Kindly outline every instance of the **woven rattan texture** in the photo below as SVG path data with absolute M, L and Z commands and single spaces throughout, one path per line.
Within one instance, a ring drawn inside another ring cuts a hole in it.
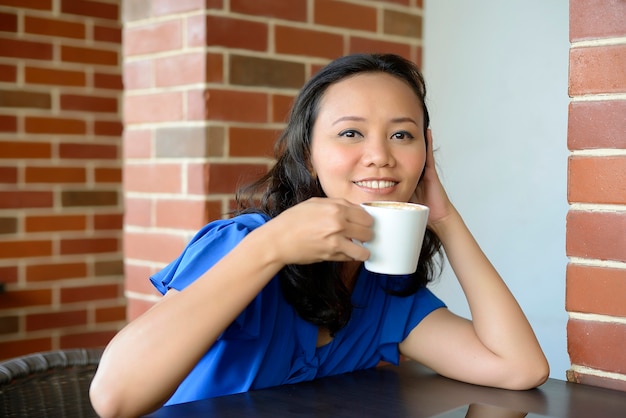
M 90 403 L 88 393 L 90 384 L 98 364 L 102 350 L 98 349 L 75 349 L 37 353 L 9 360 L 0 363 L 0 417 L 98 417 Z

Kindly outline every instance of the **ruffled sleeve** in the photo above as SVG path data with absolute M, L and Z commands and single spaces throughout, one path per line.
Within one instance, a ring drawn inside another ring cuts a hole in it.
M 260 214 L 247 214 L 230 219 L 211 222 L 197 232 L 177 259 L 172 262 L 160 271 L 150 277 L 152 284 L 158 289 L 160 293 L 164 294 L 171 288 L 181 291 L 203 274 L 236 246 L 248 234 L 254 229 L 267 222 L 267 218 Z
M 393 303 L 389 305 L 389 309 L 386 314 L 379 346 L 379 352 L 384 360 L 395 364 L 399 364 L 399 358 L 398 343 L 402 342 L 417 325 L 429 314 L 435 310 L 446 306 L 445 303 L 436 296 L 427 288 L 422 288 L 413 295 L 408 297 L 395 297 Z

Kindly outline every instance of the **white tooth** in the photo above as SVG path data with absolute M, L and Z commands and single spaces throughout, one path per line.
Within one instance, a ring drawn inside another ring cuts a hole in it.
M 388 181 L 363 181 L 359 182 L 356 182 L 356 184 L 362 187 L 365 187 L 375 189 L 379 189 L 383 188 L 392 187 L 395 183 L 396 182 Z

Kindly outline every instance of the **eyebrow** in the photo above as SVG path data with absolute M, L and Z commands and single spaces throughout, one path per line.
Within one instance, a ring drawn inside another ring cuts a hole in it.
M 354 121 L 361 122 L 365 121 L 365 118 L 356 116 L 345 116 L 339 118 L 332 123 L 332 125 L 334 125 L 340 122 L 347 121 Z M 393 123 L 402 123 L 407 122 L 412 123 L 417 126 L 419 127 L 419 126 L 415 120 L 409 117 L 400 117 L 391 119 L 392 124 Z

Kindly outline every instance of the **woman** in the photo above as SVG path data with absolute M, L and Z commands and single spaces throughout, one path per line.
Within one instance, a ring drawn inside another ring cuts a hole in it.
M 90 391 L 93 405 L 101 416 L 131 416 L 146 413 L 164 405 L 294 382 L 376 366 L 381 361 L 397 363 L 402 355 L 420 362 L 444 376 L 476 384 L 512 389 L 528 389 L 544 382 L 548 374 L 548 364 L 532 330 L 515 299 L 479 247 L 443 189 L 435 169 L 424 81 L 415 65 L 396 55 L 356 54 L 335 60 L 309 80 L 297 97 L 286 128 L 277 144 L 277 163 L 263 178 L 238 194 L 239 214 L 232 219 L 212 222 L 199 231 L 180 257 L 150 279 L 164 296 L 154 307 L 124 328 L 107 346 Z M 386 276 L 365 271 L 361 265 L 370 252 L 358 243 L 370 240 L 372 219 L 358 204 L 373 200 L 414 201 L 430 206 L 429 225 L 416 274 L 406 276 Z M 425 287 L 432 277 L 442 246 L 468 300 L 473 321 L 454 315 Z M 260 204 L 253 203 L 261 192 Z

